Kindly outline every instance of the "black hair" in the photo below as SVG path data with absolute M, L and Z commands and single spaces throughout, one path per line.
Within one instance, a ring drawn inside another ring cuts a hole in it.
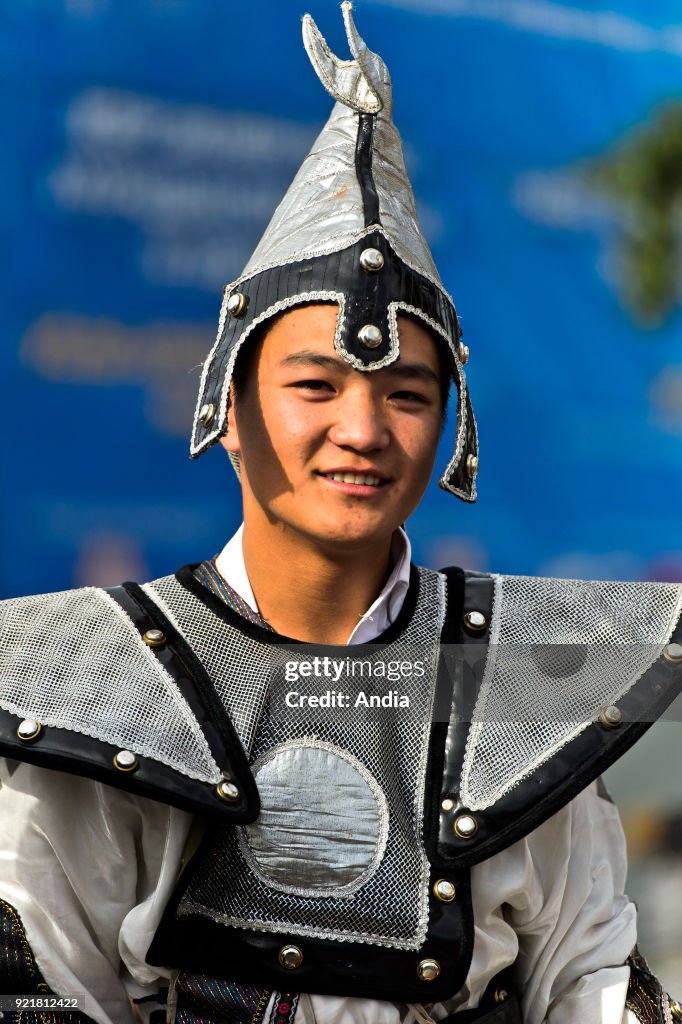
M 284 314 L 280 313 L 258 325 L 249 335 L 247 339 L 243 342 L 236 359 L 232 379 L 235 397 L 244 394 L 247 384 L 251 377 L 255 357 L 258 351 L 259 346 L 267 334 L 278 322 Z

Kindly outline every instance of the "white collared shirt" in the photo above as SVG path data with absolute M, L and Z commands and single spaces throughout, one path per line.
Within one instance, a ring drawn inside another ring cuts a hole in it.
M 402 607 L 409 586 L 411 557 L 411 545 L 404 528 L 400 527 L 393 536 L 391 549 L 392 569 L 386 582 L 379 595 L 363 615 L 347 640 L 348 645 L 370 642 L 386 630 L 397 617 Z M 243 534 L 244 528 L 243 523 L 217 557 L 216 564 L 221 577 L 232 587 L 254 612 L 258 613 L 259 609 L 249 580 L 243 553 Z

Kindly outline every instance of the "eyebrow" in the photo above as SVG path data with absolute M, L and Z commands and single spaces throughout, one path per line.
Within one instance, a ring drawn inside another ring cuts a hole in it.
M 332 370 L 342 369 L 343 365 L 342 361 L 333 357 L 320 354 L 313 351 L 303 351 L 289 355 L 281 361 L 281 365 L 295 365 L 310 364 L 317 365 Z
M 333 371 L 351 369 L 350 365 L 344 360 L 311 351 L 302 351 L 283 358 L 281 365 L 315 365 Z M 398 361 L 382 369 L 400 378 L 419 379 L 441 386 L 439 376 L 428 364 L 421 362 L 406 362 Z

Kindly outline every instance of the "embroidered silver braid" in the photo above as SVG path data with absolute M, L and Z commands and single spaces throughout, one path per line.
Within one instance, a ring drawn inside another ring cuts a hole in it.
M 598 718 L 601 708 L 616 703 L 657 659 L 675 627 L 682 605 L 682 586 L 672 584 L 603 582 L 497 576 L 489 650 L 482 686 L 473 714 L 462 771 L 461 800 L 469 810 L 484 810 Z
M 37 719 L 42 724 L 81 733 L 157 760 L 196 780 L 217 782 L 222 778 L 197 721 L 172 678 L 142 640 L 135 626 L 107 593 L 94 587 L 0 602 L 0 707 L 22 717 Z
M 173 578 L 157 581 L 146 592 L 164 604 L 210 674 L 254 764 L 263 764 L 269 755 L 281 758 L 281 779 L 289 779 L 297 757 L 308 763 L 331 766 L 326 777 L 315 777 L 317 800 L 308 811 L 294 806 L 287 785 L 275 799 L 277 807 L 263 805 L 261 836 L 250 825 L 239 841 L 235 828 L 222 829 L 203 865 L 189 886 L 178 913 L 202 915 L 229 926 L 381 945 L 402 949 L 417 949 L 425 937 L 428 918 L 429 868 L 422 840 L 424 789 L 436 666 L 445 607 L 445 578 L 420 569 L 420 598 L 411 620 L 397 639 L 384 647 L 362 647 L 364 662 L 414 661 L 416 654 L 425 661 L 425 674 L 392 684 L 410 699 L 410 713 L 379 714 L 353 708 L 353 694 L 371 689 L 366 675 L 344 675 L 342 689 L 351 695 L 351 710 L 341 714 L 330 711 L 284 717 L 282 670 L 286 661 L 309 656 L 307 645 L 286 648 L 252 639 L 217 616 Z M 344 862 L 345 848 L 357 859 L 357 847 L 348 841 L 348 802 L 375 801 L 360 775 L 370 778 L 385 798 L 386 812 L 380 808 L 375 842 L 366 837 L 366 871 L 357 860 Z M 297 847 L 312 850 L 318 867 L 317 896 L 297 894 Z M 346 752 L 346 788 L 333 782 L 334 751 Z M 290 827 L 290 845 L 277 850 L 269 841 L 270 825 L 281 834 Z M 260 868 L 276 859 L 272 885 L 248 863 L 256 852 Z M 360 763 L 363 770 L 352 777 L 348 765 Z M 308 834 L 302 834 L 299 825 L 314 822 Z M 299 794 L 305 790 L 305 778 L 299 774 Z M 276 772 L 268 786 L 276 785 Z

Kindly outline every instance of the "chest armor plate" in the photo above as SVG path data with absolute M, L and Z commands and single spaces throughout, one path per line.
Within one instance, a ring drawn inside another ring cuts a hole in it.
M 448 995 L 463 983 L 471 954 L 463 922 L 470 917 L 468 871 L 453 884 L 458 898 L 448 904 L 434 899 L 434 879 L 424 841 L 425 798 L 434 702 L 437 696 L 440 640 L 446 609 L 445 578 L 436 572 L 418 570 L 418 599 L 402 628 L 384 643 L 346 647 L 284 646 L 261 629 L 248 630 L 216 616 L 173 578 L 155 583 L 147 592 L 174 621 L 207 669 L 249 755 L 262 806 L 260 818 L 247 828 L 214 827 L 204 840 L 201 851 L 179 887 L 153 952 L 172 958 L 171 950 L 189 939 L 225 971 L 226 951 L 232 976 L 278 985 L 282 980 L 281 948 L 291 944 L 302 950 L 306 966 L 317 961 L 314 983 L 299 982 L 302 989 L 396 998 L 396 968 L 405 977 L 403 998 L 437 998 L 438 978 L 422 978 L 417 970 L 422 960 L 444 959 L 439 943 L 437 959 L 429 942 L 429 923 L 447 916 Z M 342 988 L 335 976 L 334 961 L 344 965 Z M 309 707 L 307 697 L 317 697 L 326 707 Z

